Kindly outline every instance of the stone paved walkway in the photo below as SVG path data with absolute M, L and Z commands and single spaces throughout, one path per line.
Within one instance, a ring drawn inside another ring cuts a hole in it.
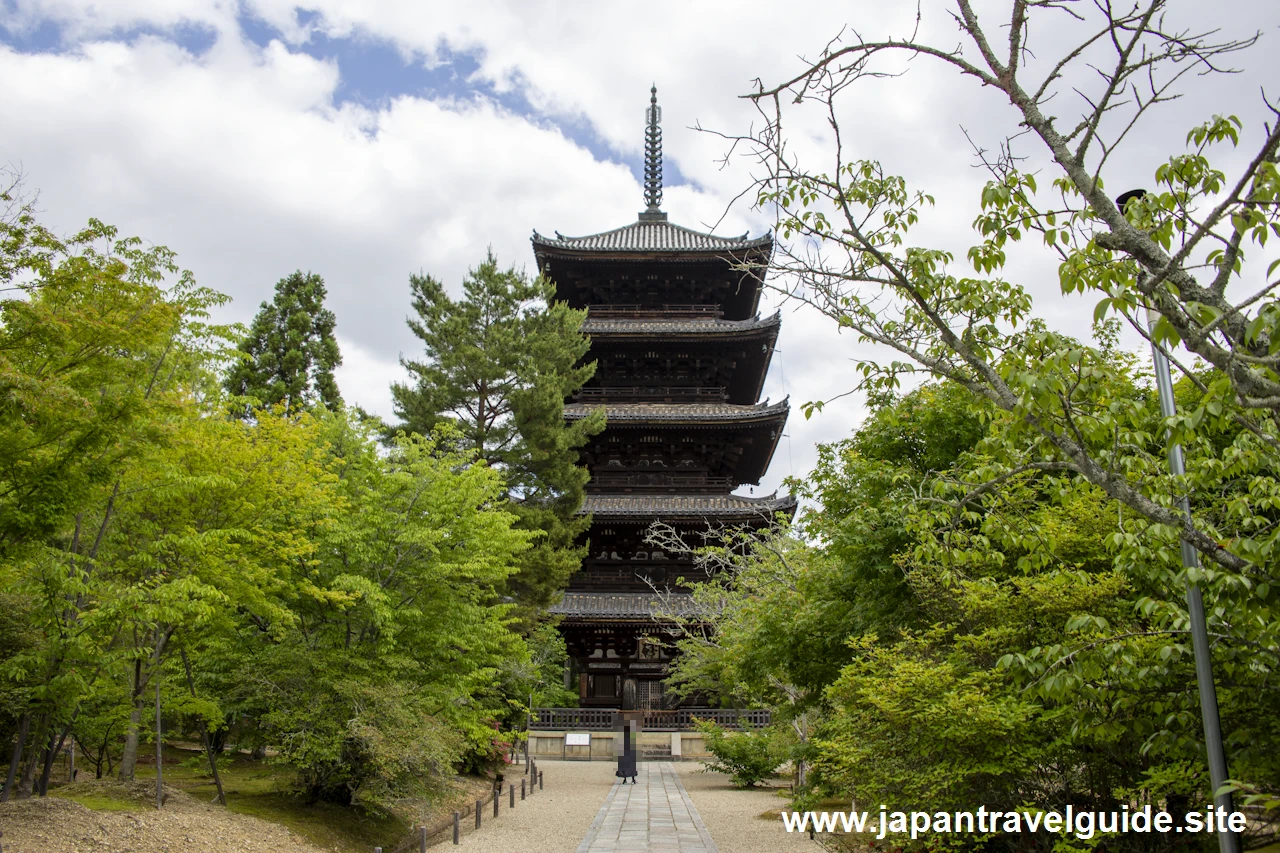
M 638 784 L 614 785 L 581 844 L 576 853 L 719 853 L 672 764 L 647 762 L 639 765 Z

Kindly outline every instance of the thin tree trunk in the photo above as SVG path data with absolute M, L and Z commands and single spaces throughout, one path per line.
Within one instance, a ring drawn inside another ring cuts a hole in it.
M 207 724 L 203 724 L 201 728 L 202 743 L 208 759 L 217 791 L 217 802 L 225 806 L 226 800 L 217 764 L 216 755 L 210 737 Z M 191 667 L 188 656 L 184 647 L 181 654 L 190 691 L 193 698 L 197 696 Z
M 34 785 L 36 768 L 43 757 L 43 751 L 37 748 L 33 748 L 27 758 L 17 793 L 19 798 L 29 797 L 32 793 Z M 33 747 L 44 745 L 47 749 L 49 722 L 49 716 L 46 712 L 38 717 L 38 722 L 31 740 Z
M 156 753 L 156 799 L 157 809 L 161 809 L 163 805 L 163 772 L 162 768 L 163 760 L 162 747 L 163 743 L 162 734 L 161 687 L 162 680 L 160 675 L 161 631 L 158 624 L 156 628 L 155 669 L 155 731 Z
M 119 777 L 121 781 L 134 781 L 140 741 L 140 732 L 142 715 L 148 704 L 145 692 L 153 674 L 157 680 L 157 689 L 159 689 L 159 667 L 164 646 L 172 635 L 173 628 L 163 631 L 157 625 L 156 634 L 156 643 L 154 652 L 155 672 L 145 674 L 141 657 L 135 660 L 132 694 L 132 705 Z M 159 740 L 159 722 L 157 722 L 157 740 Z M 157 774 L 161 770 L 157 764 Z
M 29 710 L 23 717 L 12 755 L 5 783 L 3 789 L 0 793 L 0 802 L 8 801 L 16 779 L 17 768 L 20 764 L 29 729 L 31 714 Z
M 45 753 L 40 776 L 35 785 L 35 793 L 42 797 L 47 796 L 48 784 L 54 762 L 59 751 L 57 735 L 51 730 L 49 746 Z
M 40 781 L 40 795 L 46 797 L 53 763 L 57 756 L 62 750 L 78 716 L 78 707 L 71 720 L 61 731 L 55 747 L 46 758 L 42 775 Z M 74 781 L 70 777 L 68 781 Z
M 46 740 L 43 748 L 29 754 L 18 790 L 18 798 L 30 798 L 36 790 L 37 767 L 41 766 L 50 747 L 50 743 Z
M 131 709 L 127 731 L 125 745 L 120 767 L 119 780 L 129 782 L 134 781 L 138 752 L 142 713 L 146 703 L 143 693 L 145 686 L 143 679 L 141 660 L 135 661 Z

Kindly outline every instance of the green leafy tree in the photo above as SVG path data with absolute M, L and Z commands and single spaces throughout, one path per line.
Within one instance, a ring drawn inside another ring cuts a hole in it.
M 1102 175 L 1131 138 L 1143 133 L 1154 110 L 1177 97 L 1190 61 L 1213 74 L 1217 61 L 1251 47 L 1257 36 L 1219 40 L 1211 33 L 1171 30 L 1168 0 L 1147 0 L 1121 10 L 1103 5 L 1080 14 L 1091 36 L 1029 64 L 1025 38 L 1052 25 L 1059 8 L 1014 1 L 999 26 L 978 15 L 969 0 L 955 0 L 954 19 L 970 52 L 907 38 L 839 40 L 794 78 L 750 94 L 766 119 L 760 132 L 737 140 L 738 148 L 769 164 L 755 185 L 757 203 L 775 212 L 782 242 L 769 280 L 894 357 L 862 363 L 863 387 L 875 393 L 897 388 L 902 375 L 919 370 L 953 382 L 1012 416 L 1003 475 L 1032 466 L 1065 466 L 1156 526 L 1177 528 L 1204 559 L 1255 584 L 1268 577 L 1274 527 L 1229 544 L 1204 520 L 1183 518 L 1171 497 L 1187 490 L 1156 465 L 1119 464 L 1113 439 L 1125 415 L 1097 405 L 1089 393 L 1105 385 L 1112 365 L 1037 319 L 1029 291 L 1001 277 L 1010 245 L 1035 236 L 1059 271 L 1061 290 L 1097 297 L 1096 319 L 1113 316 L 1156 343 L 1204 394 L 1202 405 L 1171 422 L 1167 443 L 1185 442 L 1200 424 L 1224 418 L 1246 426 L 1249 456 L 1277 459 L 1275 418 L 1280 402 L 1271 324 L 1280 319 L 1267 240 L 1280 230 L 1279 128 L 1252 128 L 1256 147 L 1231 177 L 1211 165 L 1214 151 L 1243 144 L 1240 120 L 1217 115 L 1188 131 L 1185 146 L 1154 171 L 1153 191 L 1121 212 Z M 982 156 L 991 176 L 974 206 L 976 243 L 966 248 L 911 245 L 912 229 L 934 200 L 873 160 L 847 160 L 851 145 L 835 145 L 824 167 L 800 161 L 783 132 L 784 112 L 816 109 L 839 138 L 842 102 L 864 77 L 879 77 L 890 55 L 939 61 L 1000 94 L 1013 108 L 1047 176 L 1022 171 L 1007 139 L 1001 156 Z M 1228 295 L 1229 285 L 1255 271 L 1262 288 L 1236 303 Z M 1080 113 L 1066 122 L 1047 101 L 1076 95 Z M 1110 183 L 1131 187 L 1140 177 L 1120 174 Z M 1196 357 L 1213 370 L 1204 376 L 1196 370 Z M 1138 95 L 1119 100 L 1141 78 Z
M 263 303 L 239 349 L 241 357 L 229 370 L 224 381 L 227 392 L 238 397 L 250 397 L 261 407 L 282 406 L 286 413 L 295 413 L 317 404 L 334 411 L 343 403 L 332 371 L 343 362 L 334 334 L 336 321 L 334 314 L 323 306 L 326 292 L 323 279 L 317 274 L 297 271 L 276 283 L 274 301 Z
M 1031 468 L 1001 480 L 999 490 L 985 486 L 1009 436 L 1006 414 L 950 385 L 930 384 L 900 398 L 886 397 L 851 439 L 823 449 L 806 495 L 816 504 L 799 522 L 814 538 L 805 543 L 780 532 L 740 549 L 701 551 L 700 559 L 716 562 L 720 581 L 694 586 L 709 633 L 690 626 L 675 673 L 676 682 L 770 708 L 800 738 L 791 756 L 806 773 L 806 800 L 835 796 L 953 810 L 975 802 L 1011 808 L 1070 802 L 1081 808 L 1116 808 L 1132 799 L 1164 804 L 1175 811 L 1208 798 L 1208 779 L 1201 762 L 1198 699 L 1181 587 L 1177 530 L 1153 530 L 1142 516 L 1114 505 L 1100 489 L 1061 470 Z M 1215 637 L 1222 717 L 1232 743 L 1232 773 L 1254 791 L 1275 789 L 1280 771 L 1274 759 L 1280 733 L 1266 708 L 1275 701 L 1270 628 L 1277 620 L 1274 600 L 1243 591 L 1225 572 L 1205 581 L 1206 598 L 1247 624 Z M 1133 372 L 1133 357 L 1105 346 L 1085 349 L 1107 368 L 1108 386 L 1092 393 L 1130 415 L 1133 428 L 1120 439 L 1159 454 L 1161 421 L 1153 392 Z M 1223 531 L 1256 486 L 1256 474 L 1220 468 L 1209 489 L 1224 498 L 1203 513 Z M 1211 457 L 1247 431 L 1238 426 L 1205 430 L 1188 459 Z M 1180 404 L 1194 408 L 1200 394 L 1191 382 L 1177 388 Z M 1108 849 L 1143 849 L 1152 839 L 1109 839 Z M 1046 841 L 1028 836 L 1026 850 Z
M 37 638 L 26 609 L 28 604 L 24 597 L 5 592 L 0 594 L 0 670 L 14 656 L 29 651 L 35 643 Z M 28 706 L 28 685 L 3 678 L 0 682 L 0 732 L 9 737 L 19 730 L 20 721 Z M 12 574 L 0 573 L 0 586 L 8 590 L 15 579 Z
M 771 707 L 778 722 L 789 724 L 799 748 L 796 767 L 804 778 L 807 741 L 828 709 L 825 692 L 854 657 L 848 639 L 874 632 L 887 639 L 927 618 L 899 560 L 918 540 L 907 524 L 922 488 L 937 471 L 947 469 L 976 445 L 985 432 L 981 412 L 973 409 L 971 397 L 959 389 L 930 384 L 898 399 L 886 396 L 851 439 L 819 447 L 819 463 L 809 477 L 789 484 L 816 508 L 801 515 L 795 531 L 779 528 L 763 539 L 748 538 L 741 548 L 691 548 L 668 527 L 654 531 L 671 550 L 690 550 L 719 580 L 695 586 L 695 597 L 702 600 L 715 628 L 708 633 L 691 627 L 671 681 L 680 692 L 708 691 L 744 705 Z
M 29 206 L 6 195 L 11 207 L 2 220 L 0 271 L 14 296 L 0 303 L 0 580 L 19 600 L 13 612 L 23 614 L 29 642 L 3 664 L 3 678 L 25 698 L 10 768 L 22 768 L 20 778 L 6 778 L 5 793 L 46 789 L 53 755 L 69 736 L 80 699 L 110 669 L 110 648 L 119 625 L 94 607 L 104 599 L 103 543 L 119 506 L 125 476 L 145 465 L 144 459 L 169 443 L 173 418 L 212 389 L 209 370 L 224 354 L 227 329 L 207 324 L 208 309 L 224 301 L 221 296 L 196 286 L 190 274 L 177 269 L 172 252 L 162 247 L 143 249 L 140 239 L 119 239 L 115 230 L 93 219 L 85 230 L 62 240 L 40 225 Z
M 899 397 L 885 396 L 850 439 L 818 447 L 818 463 L 808 477 L 790 482 L 796 493 L 822 509 L 801 515 L 801 528 L 809 539 L 826 543 L 823 551 L 840 568 L 840 577 L 828 577 L 812 594 L 847 602 L 849 615 L 839 620 L 823 619 L 834 628 L 830 653 L 814 656 L 838 668 L 846 657 L 839 649 L 845 635 L 875 632 L 888 635 L 917 619 L 916 602 L 896 557 L 915 542 L 907 526 L 907 512 L 915 505 L 920 489 L 933 474 L 951 468 L 962 455 L 972 450 L 986 432 L 983 410 L 962 387 L 932 383 Z M 813 626 L 815 637 L 822 635 L 821 623 Z
M 1186 682 L 1162 684 L 1132 678 L 1118 689 L 1133 698 L 1133 703 L 1095 705 L 1085 690 L 1039 694 L 1033 678 L 1012 677 L 1004 659 L 1068 644 L 1073 620 L 1086 615 L 1123 633 L 1145 631 L 1133 613 L 1133 584 L 1106 544 L 1110 532 L 1105 497 L 1090 486 L 1035 473 L 1007 486 L 990 502 L 956 518 L 945 501 L 953 478 L 985 464 L 986 442 L 978 442 L 944 468 L 916 480 L 915 496 L 899 505 L 905 535 L 893 557 L 914 606 L 911 620 L 850 637 L 849 657 L 824 694 L 827 712 L 813 738 L 814 789 L 870 800 L 926 804 L 930 810 L 961 809 L 966 801 L 1010 807 L 1065 802 L 1098 808 L 1117 807 L 1115 790 L 1136 786 L 1166 757 L 1143 750 L 1144 733 L 1163 718 L 1141 704 L 1158 688 L 1169 703 L 1195 699 Z M 1032 849 L 1044 839 L 1002 840 Z M 916 393 L 938 403 L 945 395 Z M 1125 654 L 1145 654 L 1135 644 Z M 878 512 L 861 509 L 873 521 Z M 1097 725 L 1079 725 L 1087 717 Z
M 865 635 L 852 640 L 852 659 L 824 694 L 829 710 L 813 738 L 814 788 L 870 801 L 926 803 L 930 809 L 957 809 L 967 801 L 1008 808 L 1070 802 L 1081 808 L 1111 810 L 1131 802 L 1150 802 L 1175 812 L 1208 799 L 1210 791 L 1200 755 L 1200 722 L 1188 633 L 1178 587 L 1170 583 L 1180 567 L 1176 533 L 1129 538 L 1120 531 L 1142 522 L 1116 508 L 1097 487 L 1058 472 L 1027 472 L 982 495 L 971 495 L 972 483 L 981 482 L 1003 429 L 997 417 L 990 436 L 929 483 L 906 513 L 912 543 L 897 556 L 921 617 L 889 636 Z M 1263 708 L 1274 701 L 1266 652 L 1240 646 L 1240 635 L 1217 659 L 1223 721 L 1233 741 L 1233 774 L 1266 788 L 1277 780 L 1275 727 Z M 1160 419 L 1152 395 L 1131 384 L 1127 404 L 1155 426 Z M 1161 841 L 1134 835 L 1100 838 L 1108 850 L 1160 849 Z M 990 842 L 1018 849 L 1042 849 L 1048 838 L 1005 836 Z M 1211 596 L 1231 610 L 1243 610 L 1226 587 L 1210 585 Z M 961 512 L 953 502 L 968 496 Z M 1146 439 L 1158 447 L 1155 430 Z
M 415 435 L 397 440 L 386 457 L 379 452 L 369 428 L 342 414 L 330 416 L 325 427 L 343 510 L 332 525 L 317 533 L 318 551 L 285 590 L 294 624 L 281 626 L 278 639 L 263 644 L 263 628 L 245 623 L 242 635 L 251 651 L 241 662 L 236 693 L 265 680 L 276 686 L 268 696 L 249 695 L 243 701 L 257 703 L 265 737 L 300 773 L 303 786 L 313 799 L 382 801 L 451 771 L 459 763 L 485 763 L 493 757 L 496 721 L 507 704 L 500 687 L 503 666 L 528 655 L 523 642 L 510 630 L 511 606 L 497 602 L 498 595 L 533 534 L 513 528 L 514 517 L 503 508 L 504 478 L 485 464 L 472 464 L 472 454 L 452 448 L 447 427 L 426 438 Z
M 823 692 L 849 658 L 846 640 L 859 618 L 827 555 L 800 540 L 780 522 L 773 530 L 729 532 L 715 545 L 690 544 L 672 526 L 659 522 L 650 529 L 647 539 L 669 553 L 688 553 L 700 570 L 694 574 L 711 579 L 690 584 L 696 608 L 692 616 L 670 618 L 684 627 L 668 683 L 677 695 L 712 695 L 726 705 L 772 708 L 776 727 L 789 727 L 799 779 L 804 782 L 807 743 L 823 710 Z
M 521 558 L 520 571 L 511 581 L 511 590 L 526 604 L 538 606 L 550 603 L 580 563 L 583 552 L 576 542 L 588 527 L 588 519 L 577 516 L 589 474 L 578 463 L 578 449 L 603 426 L 603 414 L 567 425 L 563 417 L 563 402 L 594 373 L 594 364 L 581 364 L 589 345 L 579 330 L 585 314 L 554 301 L 554 286 L 543 278 L 531 279 L 515 267 L 502 270 L 492 252 L 464 278 L 462 299 L 451 299 L 440 281 L 425 275 L 411 275 L 412 303 L 416 316 L 407 322 L 426 350 L 423 359 L 401 359 L 413 381 L 392 386 L 396 414 L 404 420 L 399 429 L 427 436 L 438 423 L 451 422 L 458 430 L 460 445 L 505 475 L 511 494 L 510 510 L 518 516 L 520 528 L 541 533 L 531 549 Z
M 240 743 L 271 748 L 297 771 L 300 785 L 310 797 L 387 804 L 465 767 L 483 766 L 497 755 L 499 725 L 511 715 L 513 686 L 543 695 L 564 648 L 517 635 L 504 588 L 536 533 L 516 528 L 507 476 L 474 455 L 448 427 L 379 448 L 370 425 L 293 396 L 245 420 L 229 416 L 218 376 L 232 352 L 233 330 L 209 324 L 206 312 L 223 298 L 197 287 L 165 248 L 145 249 L 98 222 L 70 239 L 54 237 L 20 201 L 0 210 L 0 273 L 17 295 L 0 303 L 0 702 L 0 742 L 13 745 L 4 795 L 46 794 L 55 755 L 73 737 L 96 771 L 132 778 L 151 730 L 152 708 L 202 741 L 215 774 L 218 751 L 233 732 Z
M 193 280 L 174 266 L 173 253 L 162 247 L 143 250 L 139 239 L 118 239 L 116 230 L 93 219 L 84 230 L 66 240 L 53 237 L 26 210 L 0 226 L 3 235 L 0 286 L 12 294 L 0 301 L 0 554 L 12 554 L 17 546 L 42 540 L 67 523 L 98 486 L 108 483 L 155 438 L 152 429 L 156 418 L 174 403 L 161 384 L 167 372 L 181 367 L 183 346 L 204 332 L 190 324 L 221 299 L 195 287 Z M 162 281 L 175 274 L 180 279 L 167 294 Z
M 567 707 L 576 704 L 577 694 L 563 686 L 568 659 L 567 647 L 559 630 L 551 622 L 541 622 L 522 636 L 528 653 L 504 662 L 502 677 L 502 690 L 507 699 L 508 709 L 502 720 L 506 730 L 512 733 L 512 742 L 527 743 L 528 727 L 534 709 L 541 707 Z
M 132 778 L 153 679 L 165 679 L 175 645 L 244 621 L 258 625 L 287 625 L 296 617 L 284 595 L 301 582 L 291 570 L 316 552 L 315 531 L 325 526 L 342 507 L 332 475 L 326 471 L 319 426 L 306 417 L 259 416 L 253 425 L 190 408 L 162 450 L 125 477 L 115 515 L 103 545 L 105 595 L 96 604 L 96 613 L 120 626 L 115 649 L 130 668 L 130 715 L 119 775 Z M 183 696 L 182 679 L 173 679 L 169 690 Z
M 1280 233 L 1280 126 L 1218 115 L 1194 125 L 1146 179 L 1152 191 L 1121 208 L 1115 196 L 1145 179 L 1115 167 L 1135 138 L 1169 138 L 1150 118 L 1185 91 L 1192 65 L 1211 76 L 1252 46 L 1257 36 L 1229 37 L 1177 26 L 1174 3 L 1147 0 L 1124 7 L 1071 5 L 1081 30 L 1033 57 L 1026 46 L 1056 24 L 1066 5 L 1011 1 L 999 21 L 967 0 L 955 0 L 945 19 L 959 28 L 961 44 L 928 42 L 928 23 L 905 38 L 860 34 L 839 38 L 791 79 L 752 92 L 764 124 L 733 144 L 752 158 L 756 202 L 775 213 L 782 241 L 769 280 L 891 356 L 862 364 L 862 388 L 876 394 L 896 389 L 904 374 L 920 370 L 965 390 L 990 424 L 981 455 L 924 484 L 918 504 L 947 512 L 937 526 L 941 540 L 997 516 L 1005 496 L 1033 487 L 1046 502 L 1065 490 L 1096 489 L 1115 524 L 1104 545 L 1134 592 L 1141 619 L 1123 624 L 1085 608 L 1064 622 L 1062 637 L 1016 652 L 1005 662 L 1052 702 L 1096 693 L 1111 703 L 1148 689 L 1179 711 L 1114 725 L 1155 725 L 1143 744 L 1148 749 L 1195 741 L 1194 726 L 1183 726 L 1189 678 L 1166 696 L 1163 667 L 1147 667 L 1152 653 L 1183 667 L 1189 616 L 1180 595 L 1194 584 L 1204 595 L 1220 692 L 1224 710 L 1231 774 L 1275 790 L 1274 770 L 1248 744 L 1270 736 L 1255 729 L 1236 683 L 1266 693 L 1280 657 L 1275 602 L 1280 531 L 1274 519 L 1280 464 L 1275 236 Z M 934 200 L 872 159 L 851 159 L 840 120 L 863 81 L 899 72 L 890 57 L 938 63 L 973 81 L 1011 110 L 1018 132 L 978 155 L 991 176 L 971 207 L 976 238 L 967 245 L 919 245 L 915 227 Z M 1053 330 L 1037 314 L 1031 291 L 1003 277 L 1012 244 L 1032 239 L 1057 269 L 1062 292 L 1093 297 L 1100 339 L 1096 346 Z M 1163 351 L 1180 375 L 1178 415 L 1162 418 L 1135 360 L 1121 356 L 1106 320 L 1115 320 Z M 1009 523 L 1006 543 L 984 531 L 970 558 L 1008 560 L 1011 551 L 1038 553 L 1014 534 L 1038 535 L 1053 528 L 1043 516 L 1039 526 Z M 785 129 L 804 125 L 796 113 L 809 110 L 829 129 L 833 145 L 819 153 L 791 145 Z M 1170 475 L 1167 456 L 1177 444 L 1187 452 L 1186 476 Z M 1178 557 L 1179 541 L 1198 551 L 1204 566 L 1184 569 Z M 1179 507 L 1180 495 L 1189 495 L 1190 516 Z M 1230 174 L 1214 163 L 1234 160 Z M 972 571 L 995 571 L 979 561 Z

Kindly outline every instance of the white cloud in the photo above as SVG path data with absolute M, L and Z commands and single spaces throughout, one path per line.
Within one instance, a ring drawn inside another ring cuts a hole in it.
M 646 5 L 507 3 L 434 4 L 313 0 L 303 15 L 292 0 L 10 0 L 9 31 L 34 32 L 44 20 L 60 24 L 66 44 L 60 53 L 24 54 L 0 46 L 0 160 L 22 164 L 52 221 L 68 231 L 93 215 L 175 249 L 203 283 L 233 295 L 232 318 L 247 321 L 278 279 L 300 266 L 325 276 L 346 359 L 339 376 L 345 397 L 390 417 L 388 382 L 400 373 L 396 355 L 417 349 L 405 326 L 408 273 L 422 269 L 454 284 L 491 244 L 502 261 L 533 266 L 529 232 L 590 233 L 628 223 L 642 206 L 639 185 L 625 166 L 599 160 L 558 126 L 589 129 L 614 150 L 633 158 L 642 146 L 642 118 L 651 80 L 659 86 L 668 159 L 698 186 L 667 187 L 665 206 L 673 220 L 696 227 L 715 223 L 749 178 L 745 165 L 719 169 L 724 140 L 687 130 L 690 124 L 737 132 L 751 124 L 752 108 L 739 97 L 756 77 L 776 82 L 799 68 L 797 54 L 812 55 L 852 17 L 869 34 L 904 33 L 915 7 L 890 4 L 652 3 Z M 939 198 L 915 237 L 964 254 L 981 182 L 960 126 L 988 146 L 1014 129 L 1012 109 L 989 92 L 936 64 L 917 61 L 904 78 L 877 81 L 851 93 L 840 119 L 857 156 L 878 158 Z M 515 114 L 486 98 L 440 99 L 405 95 L 374 106 L 335 103 L 341 69 L 300 49 L 316 33 L 389 41 L 404 56 L 428 66 L 465 51 L 478 60 L 477 80 L 522 95 L 535 109 L 532 117 Z M 852 383 L 852 357 L 871 353 L 808 312 L 787 313 L 767 394 L 799 402 L 835 396 Z M 1181 140 L 1187 125 L 1217 110 L 1258 117 L 1256 83 L 1275 77 L 1275 50 L 1241 58 L 1251 72 L 1228 85 L 1200 81 L 1153 138 L 1136 140 L 1130 158 L 1113 165 L 1114 183 L 1141 183 Z M 766 485 L 812 466 L 814 442 L 846 436 L 860 415 L 858 399 L 847 397 L 807 423 L 796 409 Z M 1036 292 L 1039 310 L 1066 329 L 1086 330 L 1091 301 L 1059 297 L 1054 266 L 1033 250 L 1017 256 L 1011 271 Z M 796 145 L 820 157 L 828 134 L 822 116 L 797 115 L 792 125 Z M 281 39 L 264 48 L 248 43 L 236 20 L 247 13 L 279 28 Z M 720 233 L 760 232 L 768 222 L 740 204 L 717 226 Z M 1237 5 L 1231 27 L 1271 26 L 1269 2 Z M 194 27 L 217 36 L 212 48 L 196 57 L 177 45 L 176 36 Z M 956 39 L 950 19 L 928 12 L 925 23 L 940 42 Z M 121 40 L 120 33 L 139 28 L 151 33 Z
M 392 383 L 408 381 L 408 374 L 398 363 L 390 362 L 352 340 L 339 335 L 338 340 L 344 363 L 334 372 L 345 403 L 352 406 L 358 406 L 369 412 L 377 413 L 392 422 L 393 402 L 390 387 Z

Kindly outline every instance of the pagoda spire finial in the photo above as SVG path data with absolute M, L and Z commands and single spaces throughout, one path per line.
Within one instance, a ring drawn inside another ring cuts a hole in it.
M 650 104 L 646 112 L 644 191 L 646 209 L 642 215 L 642 219 L 667 219 L 660 209 L 662 198 L 662 134 L 660 126 L 661 110 L 657 103 L 656 92 L 656 83 L 651 88 Z

